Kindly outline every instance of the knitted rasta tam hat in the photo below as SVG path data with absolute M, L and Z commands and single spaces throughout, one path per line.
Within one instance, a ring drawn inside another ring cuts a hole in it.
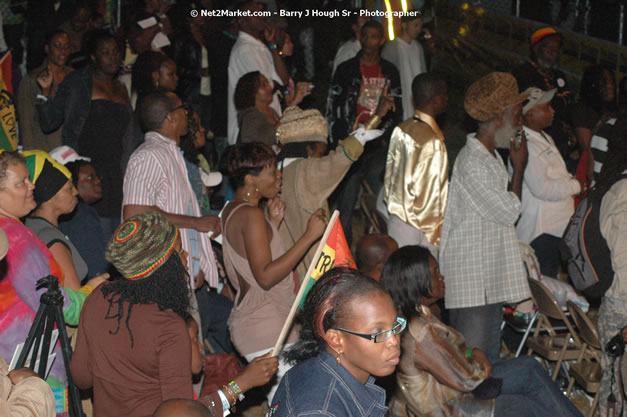
M 30 174 L 30 181 L 35 185 L 34 198 L 38 205 L 43 203 L 49 200 L 56 195 L 59 190 L 71 179 L 71 174 L 69 170 L 54 159 L 46 152 L 42 150 L 29 150 L 23 152 L 27 168 Z
M 120 225 L 109 242 L 106 249 L 106 257 L 124 277 L 130 280 L 137 280 L 147 278 L 163 265 L 173 252 L 179 235 L 179 230 L 162 215 L 157 212 L 147 212 L 132 217 Z

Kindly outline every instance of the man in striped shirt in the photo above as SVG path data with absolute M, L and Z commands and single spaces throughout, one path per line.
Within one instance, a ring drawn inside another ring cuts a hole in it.
M 197 285 L 191 282 L 192 288 L 200 285 L 204 279 L 212 287 L 217 287 L 218 276 L 210 241 L 211 235 L 215 236 L 220 233 L 220 222 L 216 216 L 201 216 L 197 200 L 188 179 L 186 167 L 181 151 L 178 147 L 180 137 L 187 133 L 187 110 L 178 97 L 172 93 L 155 92 L 147 95 L 138 103 L 138 116 L 146 132 L 145 142 L 131 155 L 125 175 L 123 190 L 123 215 L 124 219 L 146 211 L 158 211 L 180 229 L 183 249 L 188 252 L 188 272 Z

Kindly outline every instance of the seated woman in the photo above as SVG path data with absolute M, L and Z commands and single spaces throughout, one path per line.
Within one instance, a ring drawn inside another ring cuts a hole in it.
M 210 194 L 207 188 L 217 186 L 222 180 L 222 175 L 218 172 L 211 173 L 210 165 L 201 152 L 207 141 L 207 131 L 201 123 L 198 113 L 190 110 L 187 115 L 188 133 L 180 138 L 179 147 L 183 152 L 184 159 L 187 169 L 188 179 L 197 198 L 202 215 L 207 215 L 211 214 L 210 199 Z
M 268 146 L 260 143 L 235 145 L 228 154 L 228 167 L 235 198 L 226 205 L 222 213 L 223 251 L 225 265 L 230 282 L 236 290 L 235 304 L 228 322 L 233 344 L 239 352 L 249 360 L 266 352 L 275 344 L 295 297 L 295 290 L 300 283 L 292 270 L 312 244 L 319 239 L 325 228 L 325 221 L 321 210 L 316 211 L 310 218 L 305 232 L 290 249 L 284 250 L 277 228 L 283 219 L 285 206 L 277 197 L 281 189 L 281 174 L 277 169 L 276 156 Z M 297 339 L 298 332 L 293 328 L 287 338 L 288 347 Z M 278 378 L 288 369 L 286 364 L 280 363 Z M 263 199 L 268 199 L 267 212 L 259 206 Z
M 51 275 L 56 276 L 63 287 L 63 273 L 47 248 L 35 234 L 21 223 L 19 219 L 26 216 L 36 205 L 33 194 L 34 187 L 29 178 L 29 173 L 23 157 L 19 153 L 0 150 L 0 227 L 6 234 L 9 246 L 0 277 L 0 293 L 2 297 L 0 304 L 0 355 L 9 363 L 17 345 L 25 341 L 40 304 L 40 298 L 45 289 L 36 290 L 36 283 L 38 279 Z M 92 280 L 78 291 L 62 287 L 64 319 L 68 325 L 76 325 L 86 296 L 103 281 L 102 277 Z M 56 398 L 56 409 L 59 414 L 67 413 L 67 379 L 61 352 L 60 342 L 55 349 L 57 360 L 53 363 L 50 375 L 47 381 L 53 390 Z
M 246 74 L 241 77 L 237 83 L 234 94 L 234 100 L 239 128 L 239 136 L 237 139 L 237 143 L 261 142 L 271 147 L 276 143 L 276 132 L 279 122 L 279 117 L 275 111 L 270 107 L 273 99 L 273 91 L 272 87 L 265 76 L 258 71 L 254 71 Z
M 71 213 L 75 208 L 78 201 L 76 197 L 78 193 L 73 184 L 71 174 L 68 169 L 53 159 L 45 152 L 37 150 L 23 152 L 29 168 L 31 181 L 35 184 L 34 198 L 37 206 L 26 220 L 25 225 L 34 232 L 48 248 L 63 271 L 65 287 L 76 290 L 80 288 L 82 280 L 87 276 L 88 268 L 86 263 L 75 246 L 59 228 L 59 216 Z M 103 277 L 108 279 L 108 273 Z
M 426 248 L 418 246 L 406 246 L 399 249 L 389 257 L 383 269 L 381 283 L 391 295 L 398 310 L 408 321 L 408 331 L 402 339 L 402 356 L 397 375 L 397 380 L 400 394 L 396 394 L 391 401 L 390 407 L 394 416 L 405 416 L 408 410 L 420 416 L 496 416 L 538 417 L 546 416 L 549 409 L 551 415 L 568 416 L 581 416 L 580 412 L 563 394 L 539 363 L 532 357 L 521 357 L 492 364 L 480 349 L 467 346 L 461 333 L 443 324 L 430 313 L 429 306 L 444 296 L 444 277 L 440 274 L 437 262 Z
M 130 218 L 117 229 L 107 248 L 107 258 L 123 277 L 100 287 L 86 300 L 81 316 L 77 342 L 70 366 L 74 383 L 81 389 L 93 388 L 94 414 L 102 417 L 125 416 L 149 417 L 161 402 L 170 398 L 192 398 L 191 347 L 185 322 L 189 308 L 186 265 L 188 255 L 182 248 L 178 229 L 157 212 L 147 212 Z
M 92 205 L 101 199 L 103 192 L 100 178 L 91 162 L 84 160 L 75 160 L 64 164 L 72 176 L 72 182 L 78 193 L 78 203 L 74 212 L 61 217 L 59 221 L 59 227 L 62 231 L 76 247 L 88 266 L 88 276 L 93 277 L 109 271 L 110 266 L 105 257 L 105 251 L 108 241 L 102 228 L 97 212 Z
M 286 355 L 289 361 L 299 363 L 285 374 L 273 399 L 270 413 L 273 417 L 315 415 L 333 416 L 337 417 L 358 415 L 371 417 L 384 416 L 388 410 L 385 404 L 385 390 L 374 384 L 374 378 L 393 374 L 400 357 L 400 334 L 405 328 L 406 320 L 398 317 L 392 300 L 379 283 L 355 270 L 347 268 L 335 268 L 324 274 L 311 289 L 305 300 L 303 316 L 303 327 L 299 340 Z

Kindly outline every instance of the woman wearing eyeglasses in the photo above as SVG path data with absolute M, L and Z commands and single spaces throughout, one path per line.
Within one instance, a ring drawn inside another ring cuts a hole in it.
M 390 294 L 398 310 L 408 321 L 408 329 L 402 340 L 402 356 L 397 374 L 398 392 L 389 403 L 393 416 L 406 415 L 408 410 L 417 415 L 428 417 L 460 416 L 497 417 L 514 416 L 518 417 L 569 416 L 582 416 L 576 407 L 560 392 L 559 388 L 535 359 L 527 356 L 491 363 L 482 350 L 466 345 L 463 335 L 452 328 L 445 325 L 431 314 L 429 307 L 444 296 L 444 278 L 439 271 L 438 263 L 426 248 L 418 246 L 405 246 L 392 254 L 385 263 L 382 273 L 381 284 Z
M 335 268 L 323 275 L 309 292 L 304 305 L 303 324 L 299 341 L 287 352 L 286 359 L 297 364 L 284 376 L 274 397 L 270 411 L 271 416 L 323 415 L 328 416 L 352 416 L 356 414 L 372 417 L 384 416 L 387 411 L 385 404 L 385 391 L 374 383 L 374 377 L 386 376 L 393 373 L 400 358 L 400 333 L 405 329 L 405 320 L 397 316 L 392 299 L 377 282 L 355 270 L 344 268 Z

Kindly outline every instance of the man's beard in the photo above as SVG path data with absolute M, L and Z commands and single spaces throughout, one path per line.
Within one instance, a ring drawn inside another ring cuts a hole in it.
M 537 63 L 541 69 L 546 70 L 552 71 L 557 69 L 558 67 L 557 63 L 551 63 L 539 57 L 537 57 Z
M 498 130 L 495 133 L 494 139 L 496 148 L 510 148 L 510 139 L 514 137 L 514 136 L 518 130 L 517 128 L 513 127 L 510 123 L 506 122 L 506 124 Z

